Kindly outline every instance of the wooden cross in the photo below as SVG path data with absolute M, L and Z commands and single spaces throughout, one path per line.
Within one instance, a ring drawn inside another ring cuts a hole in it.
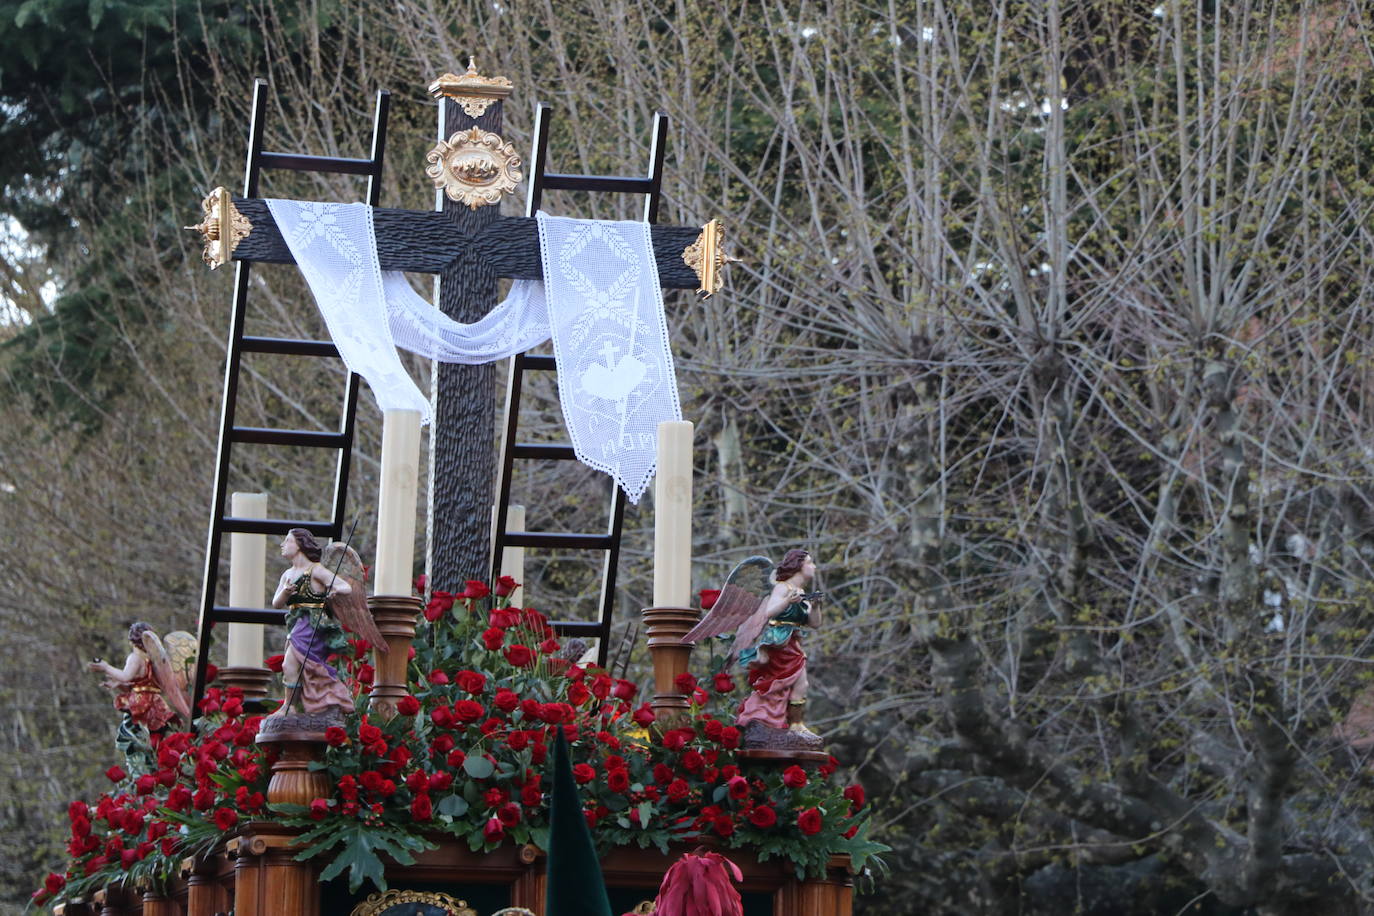
M 507 79 L 482 77 L 471 63 L 465 76 L 444 75 L 429 87 L 440 100 L 439 142 L 428 157 L 439 203 L 436 212 L 376 208 L 374 226 L 381 270 L 438 274 L 440 310 L 458 322 L 470 323 L 483 317 L 496 303 L 497 279 L 543 279 L 537 223 L 533 217 L 503 217 L 497 204 L 503 194 L 514 189 L 520 163 L 512 148 L 500 138 L 503 100 L 511 91 Z M 433 377 L 428 529 L 430 587 L 457 592 L 465 579 L 488 578 L 494 460 L 495 382 L 493 365 L 436 364 Z M 213 266 L 233 260 L 287 264 L 295 262 L 263 199 L 235 197 L 220 189 L 206 200 L 206 258 Z M 705 227 L 652 226 L 651 239 L 661 283 L 666 288 L 716 292 L 719 267 L 728 260 L 719 249 L 720 229 L 714 220 Z M 592 191 L 650 191 L 648 179 L 545 174 L 543 186 Z

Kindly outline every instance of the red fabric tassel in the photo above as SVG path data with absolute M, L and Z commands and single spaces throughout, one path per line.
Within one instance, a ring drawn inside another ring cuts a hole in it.
M 743 916 L 742 900 L 731 880 L 742 881 L 742 874 L 735 864 L 718 853 L 710 852 L 703 855 L 685 854 L 666 873 L 655 902 L 654 916 Z

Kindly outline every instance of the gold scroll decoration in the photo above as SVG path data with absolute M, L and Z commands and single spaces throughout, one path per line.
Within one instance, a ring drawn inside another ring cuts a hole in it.
M 683 251 L 682 259 L 697 275 L 700 285 L 698 292 L 707 297 L 719 291 L 724 282 L 720 271 L 727 263 L 738 263 L 740 259 L 729 255 L 723 250 L 724 238 L 724 229 L 718 220 L 713 219 L 705 225 L 697 239 Z
M 250 221 L 237 210 L 228 191 L 223 187 L 217 187 L 202 200 L 203 220 L 199 225 L 182 227 L 200 233 L 205 243 L 202 259 L 212 270 L 229 263 L 236 245 L 251 232 L 253 227 Z
M 435 98 L 448 97 L 454 99 L 469 117 L 476 118 L 484 114 L 493 102 L 507 98 L 512 93 L 512 84 L 509 79 L 501 76 L 489 77 L 480 75 L 475 67 L 475 58 L 470 58 L 467 72 L 462 76 L 446 73 L 431 83 L 427 89 Z
M 386 916 L 387 910 L 409 903 L 418 903 L 443 909 L 447 916 L 478 916 L 477 911 L 470 907 L 466 902 L 438 892 L 393 889 L 382 893 L 373 893 L 351 911 L 350 916 Z
M 430 163 L 425 172 L 450 200 L 466 204 L 474 210 L 481 206 L 498 203 L 502 196 L 515 190 L 522 177 L 521 162 L 512 145 L 506 142 L 498 134 L 474 128 L 454 133 L 448 140 L 440 140 L 425 158 Z

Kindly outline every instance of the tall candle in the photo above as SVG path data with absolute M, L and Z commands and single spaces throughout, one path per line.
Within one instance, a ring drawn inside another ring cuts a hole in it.
M 691 607 L 691 589 L 692 453 L 693 423 L 685 421 L 666 421 L 659 424 L 657 432 L 657 471 L 655 484 L 654 607 Z
M 384 411 L 380 487 L 378 510 L 375 595 L 410 596 L 412 580 L 421 423 L 421 413 L 414 410 L 393 409 Z
M 266 536 L 261 534 L 232 533 L 230 543 L 230 569 L 229 602 L 232 607 L 262 608 L 266 606 L 265 593 Z M 228 666 L 261 668 L 264 660 L 264 637 L 262 624 L 229 623 L 228 628 Z M 231 496 L 231 515 L 238 518 L 265 518 L 267 513 L 267 494 L 261 493 L 233 492 Z
M 501 564 L 501 574 L 510 576 L 522 586 L 512 593 L 510 599 L 512 606 L 521 606 L 523 600 L 524 564 L 525 551 L 523 547 L 505 546 L 502 551 Z M 524 505 L 509 505 L 507 512 L 507 531 L 521 532 L 525 530 L 526 511 Z

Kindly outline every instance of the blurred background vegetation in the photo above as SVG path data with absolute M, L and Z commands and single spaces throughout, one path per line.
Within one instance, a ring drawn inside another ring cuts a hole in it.
M 230 298 L 229 272 L 203 269 L 192 233 L 204 191 L 241 184 L 252 79 L 269 81 L 268 149 L 364 156 L 378 87 L 394 92 L 383 205 L 428 209 L 434 198 L 422 170 L 436 120 L 425 84 L 468 61 L 514 80 L 504 135 L 526 150 L 535 99 L 556 108 L 551 170 L 624 175 L 644 168 L 653 111 L 671 116 L 664 221 L 691 224 L 722 216 L 738 255 L 724 292 L 706 301 L 675 293 L 667 303 L 685 415 L 696 423 L 696 587 L 711 587 L 742 556 L 806 545 L 821 563 L 827 628 L 812 640 L 812 723 L 873 800 L 892 871 L 860 909 L 888 913 L 1362 913 L 1374 902 L 1374 804 L 1366 760 L 1331 734 L 1369 678 L 1374 546 L 1372 404 L 1374 23 L 1360 0 L 832 0 L 611 0 L 587 9 L 545 0 L 318 0 L 305 4 L 176 0 L 25 0 L 0 9 L 0 557 L 0 705 L 0 905 L 17 906 L 61 858 L 67 800 L 99 791 L 112 756 L 113 710 L 81 663 L 118 654 L 129 621 L 192 629 L 197 615 Z M 250 362 L 240 408 L 261 425 L 329 428 L 337 416 L 342 366 L 261 356 Z M 312 514 L 324 501 L 330 469 L 283 449 L 239 449 L 234 488 L 269 491 L 274 515 Z M 519 477 L 531 529 L 594 530 L 603 519 L 605 484 L 581 467 Z M 634 610 L 650 603 L 651 501 L 628 513 L 615 663 L 642 677 Z M 293 269 L 257 269 L 249 333 L 315 337 L 323 328 Z M 529 555 L 528 602 L 589 613 L 597 578 L 567 555 Z M 364 394 L 350 497 L 370 554 L 380 422 Z M 359 200 L 351 178 L 265 177 L 263 195 Z M 552 213 L 629 219 L 635 205 L 566 194 L 545 199 Z M 562 438 L 555 388 L 526 394 L 533 437 Z

